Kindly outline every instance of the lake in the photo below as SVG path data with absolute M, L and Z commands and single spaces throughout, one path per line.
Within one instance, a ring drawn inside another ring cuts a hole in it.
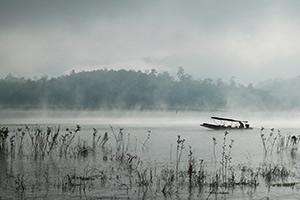
M 30 198 L 37 199 L 51 199 L 55 198 L 72 199 L 129 199 L 187 199 L 298 199 L 299 177 L 297 173 L 299 167 L 298 148 L 298 141 L 293 144 L 291 138 L 294 134 L 297 138 L 300 130 L 299 113 L 234 112 L 204 112 L 160 111 L 65 111 L 13 111 L 3 110 L 0 114 L 0 127 L 8 127 L 9 135 L 6 140 L 6 151 L 0 156 L 1 167 L 0 176 L 1 190 L 0 199 Z M 225 131 L 215 131 L 198 126 L 204 122 L 212 123 L 211 116 L 227 117 L 248 120 L 253 130 L 232 130 L 225 136 Z M 56 133 L 60 132 L 55 142 L 50 143 Z M 260 182 L 256 185 L 250 184 L 250 179 Z M 223 183 L 217 187 L 211 183 Z M 103 140 L 105 133 L 107 133 L 107 140 Z M 24 132 L 24 138 L 21 143 L 22 132 Z M 196 173 L 203 170 L 202 176 Z M 49 138 L 46 137 L 49 129 Z M 245 180 L 242 185 L 242 176 Z M 263 177 L 258 178 L 258 174 Z M 216 176 L 220 178 L 215 180 Z

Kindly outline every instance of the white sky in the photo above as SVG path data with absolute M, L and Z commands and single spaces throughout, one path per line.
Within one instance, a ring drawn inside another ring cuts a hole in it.
M 75 0 L 58 1 L 28 0 L 21 1 L 9 0 L 0 0 L 0 78 L 4 78 L 9 73 L 18 76 L 30 77 L 47 75 L 56 77 L 68 73 L 73 69 L 77 71 L 87 71 L 97 69 L 131 69 L 143 71 L 154 68 L 161 72 L 166 71 L 175 76 L 179 66 L 183 66 L 186 72 L 196 78 L 211 78 L 215 79 L 222 78 L 225 82 L 235 75 L 236 81 L 246 84 L 277 77 L 297 77 L 300 73 L 300 1 L 254 0 L 217 0 L 213 1 L 203 0 L 156 0 L 152 1 L 110 0 L 79 1 Z

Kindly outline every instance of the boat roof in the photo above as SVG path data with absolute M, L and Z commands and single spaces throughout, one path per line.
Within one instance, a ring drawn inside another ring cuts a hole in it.
M 227 118 L 215 117 L 211 117 L 212 119 L 225 121 L 238 122 L 248 123 L 248 121 L 245 121 L 233 119 Z

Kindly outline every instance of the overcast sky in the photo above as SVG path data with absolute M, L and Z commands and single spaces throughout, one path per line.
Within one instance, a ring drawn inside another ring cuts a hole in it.
M 154 68 L 161 72 L 166 71 L 175 76 L 179 66 L 183 67 L 186 73 L 200 79 L 211 78 L 215 79 L 222 78 L 225 82 L 235 75 L 237 82 L 248 84 L 276 77 L 297 77 L 300 73 L 300 1 L 292 1 L 220 0 L 216 1 L 212 0 L 150 1 L 109 0 L 105 1 L 97 0 L 93 1 L 59 0 L 44 1 L 40 0 L 0 0 L 0 78 L 4 78 L 9 73 L 18 76 L 30 77 L 47 75 L 51 77 L 70 73 L 72 69 L 76 71 L 88 71 L 98 69 L 131 69 L 143 71 Z

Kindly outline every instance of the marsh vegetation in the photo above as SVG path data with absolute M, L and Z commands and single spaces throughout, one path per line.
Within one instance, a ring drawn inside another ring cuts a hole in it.
M 224 132 L 220 138 L 211 137 L 211 151 L 209 159 L 205 159 L 191 146 L 187 145 L 189 139 L 179 135 L 174 135 L 171 142 L 171 148 L 164 148 L 170 159 L 158 159 L 154 157 L 147 159 L 141 155 L 146 152 L 151 154 L 151 147 L 152 133 L 150 129 L 139 139 L 135 138 L 124 128 L 116 128 L 110 125 L 106 132 L 101 132 L 94 128 L 85 129 L 84 134 L 80 134 L 83 128 L 79 125 L 72 127 L 31 125 L 0 127 L 0 155 L 1 169 L 0 176 L 1 198 L 42 198 L 46 199 L 59 198 L 74 199 L 79 198 L 99 199 L 114 198 L 137 199 L 174 199 L 178 198 L 201 199 L 234 199 L 243 196 L 250 199 L 262 199 L 270 194 L 277 188 L 288 188 L 292 190 L 297 190 L 300 182 L 298 149 L 300 137 L 290 134 L 285 134 L 275 129 L 267 130 L 263 128 L 256 130 L 257 136 L 261 138 L 261 145 L 256 145 L 262 148 L 261 162 L 233 162 L 234 158 L 233 151 L 239 141 L 233 140 L 230 132 Z

